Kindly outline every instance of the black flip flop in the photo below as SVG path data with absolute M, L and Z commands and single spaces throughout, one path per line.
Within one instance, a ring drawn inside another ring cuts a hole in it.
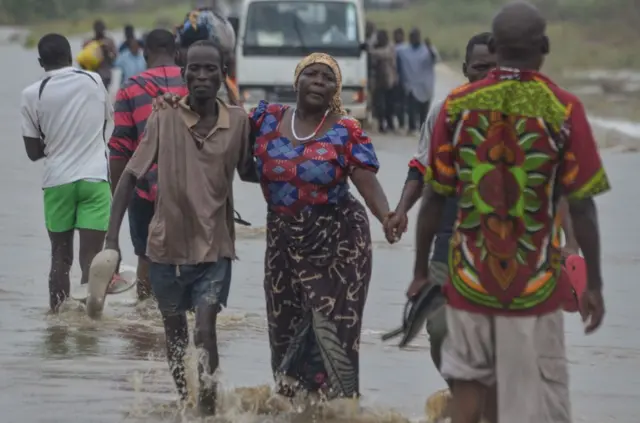
M 235 209 L 234 211 L 234 221 L 239 224 L 245 226 L 252 226 L 252 224 L 250 222 L 243 220 L 240 214 Z
M 403 335 L 398 347 L 403 348 L 412 342 L 425 325 L 425 320 L 446 303 L 446 300 L 439 285 L 431 284 L 422 289 L 417 296 L 406 303 L 404 309 L 402 326 L 395 330 L 387 333 L 382 336 L 382 341 L 387 341 L 398 336 Z

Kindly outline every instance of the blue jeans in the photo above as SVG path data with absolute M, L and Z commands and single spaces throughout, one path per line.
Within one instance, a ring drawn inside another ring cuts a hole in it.
M 175 265 L 154 263 L 150 264 L 149 274 L 151 286 L 159 308 L 162 314 L 166 316 L 181 314 L 194 309 L 199 306 L 207 306 L 211 305 L 226 306 L 231 280 L 231 259 L 221 258 L 217 262 L 205 263 L 193 265 Z

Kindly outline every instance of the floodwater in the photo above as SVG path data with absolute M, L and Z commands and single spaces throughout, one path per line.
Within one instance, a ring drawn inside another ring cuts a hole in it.
M 0 95 L 6 100 L 0 104 L 1 135 L 4 154 L 0 155 L 0 264 L 0 407 L 3 411 L 2 422 L 59 423 L 88 422 L 92 423 L 194 421 L 188 417 L 172 417 L 174 395 L 173 386 L 164 357 L 163 335 L 157 312 L 149 305 L 137 309 L 129 300 L 108 301 L 103 321 L 93 322 L 87 319 L 77 305 L 71 303 L 60 316 L 48 316 L 47 277 L 49 262 L 49 243 L 43 223 L 41 184 L 41 164 L 32 164 L 24 154 L 19 123 L 19 96 L 21 89 L 40 76 L 35 53 L 15 46 L 1 46 L 0 54 L 9 66 L 0 67 Z M 640 155 L 603 152 L 604 158 L 614 190 L 598 200 L 602 233 L 605 289 L 608 312 L 604 326 L 596 335 L 585 337 L 578 315 L 566 315 L 568 350 L 571 365 L 573 405 L 576 422 L 601 423 L 609 422 L 636 423 L 640 412 L 640 325 L 638 314 L 640 251 L 637 246 L 640 224 L 629 211 L 640 209 L 639 190 L 632 179 L 640 165 Z M 398 245 L 388 246 L 378 224 L 372 224 L 374 244 L 374 271 L 364 320 L 361 353 L 363 403 L 373 416 L 360 419 L 347 417 L 336 421 L 403 422 L 392 410 L 411 420 L 423 419 L 425 398 L 445 386 L 431 363 L 425 335 L 407 352 L 381 343 L 379 334 L 398 325 L 413 261 L 413 228 Z M 252 229 L 239 228 L 237 248 L 240 259 L 235 265 L 229 307 L 220 318 L 221 383 L 226 393 L 222 412 L 230 422 L 276 421 L 247 411 L 256 406 L 264 407 L 265 392 L 272 383 L 262 287 L 262 264 L 264 245 L 264 207 L 258 187 L 237 182 L 235 207 L 254 225 Z M 397 201 L 406 175 L 406 164 L 415 147 L 415 140 L 401 137 L 374 137 L 382 166 L 379 176 L 393 206 Z M 125 225 L 121 235 L 124 263 L 135 264 Z M 452 82 L 442 75 L 438 85 L 439 96 L 452 87 Z M 75 265 L 73 283 L 78 284 L 78 269 Z M 252 395 L 239 387 L 254 387 Z

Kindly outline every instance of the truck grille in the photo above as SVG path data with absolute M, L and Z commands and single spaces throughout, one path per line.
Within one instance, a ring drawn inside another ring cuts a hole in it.
M 275 101 L 282 103 L 295 103 L 297 99 L 296 93 L 292 87 L 277 87 L 274 89 L 274 93 L 277 100 Z

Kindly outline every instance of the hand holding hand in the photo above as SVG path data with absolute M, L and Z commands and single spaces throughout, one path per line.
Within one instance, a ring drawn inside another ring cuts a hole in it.
M 390 212 L 384 220 L 383 225 L 384 230 L 387 241 L 391 244 L 398 242 L 401 238 L 402 234 L 407 231 L 408 220 L 407 215 L 402 213 Z

